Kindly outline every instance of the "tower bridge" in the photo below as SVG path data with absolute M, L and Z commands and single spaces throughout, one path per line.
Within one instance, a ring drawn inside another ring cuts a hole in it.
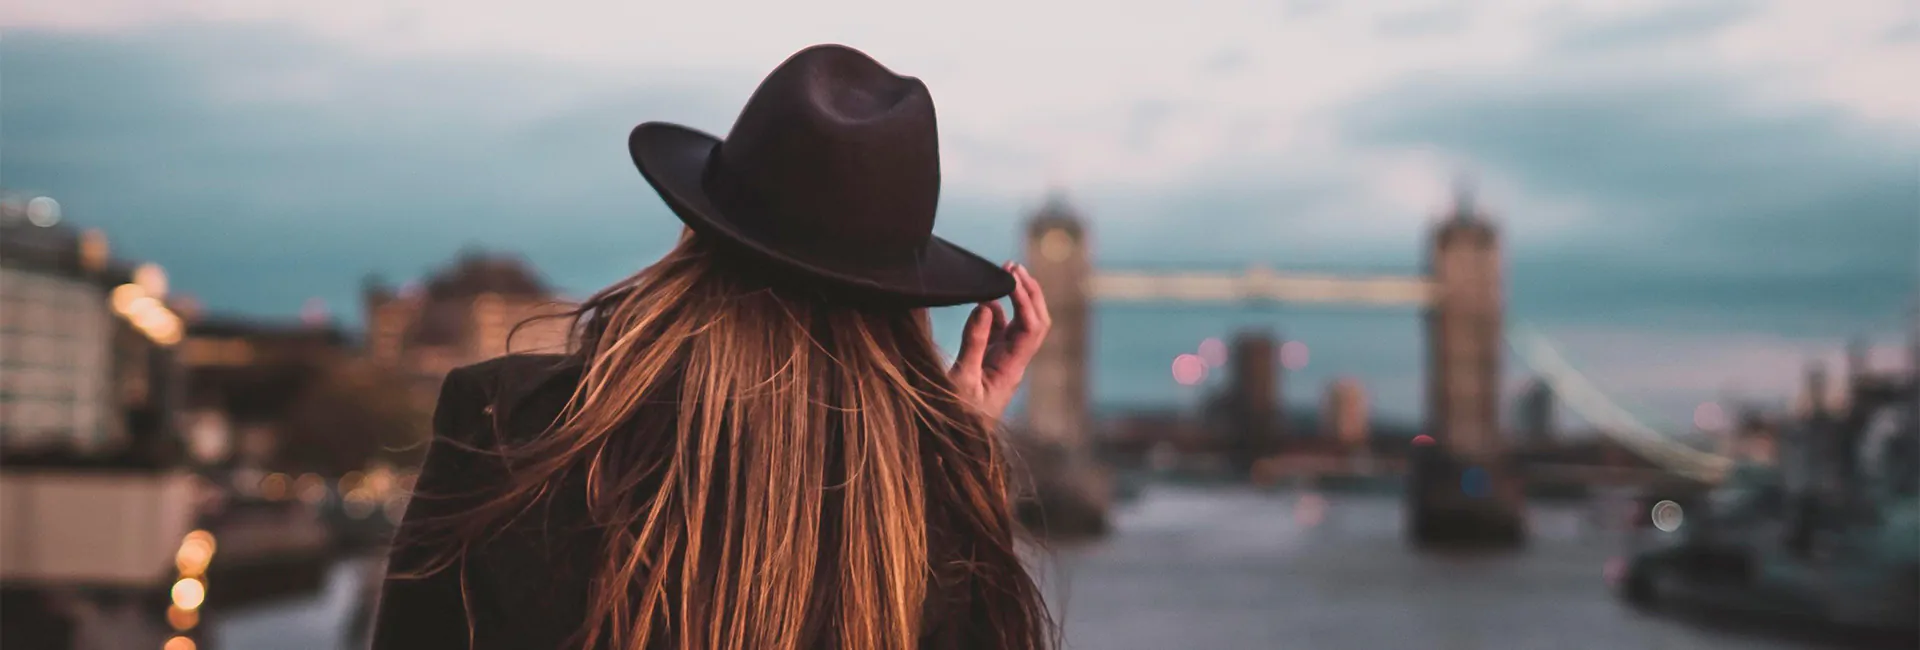
M 1056 195 L 1026 224 L 1024 260 L 1028 269 L 1047 289 L 1048 306 L 1054 317 L 1053 332 L 1030 366 L 1026 429 L 1036 442 L 1062 450 L 1085 450 L 1089 442 L 1089 338 L 1095 333 L 1090 309 L 1094 302 L 1142 302 L 1200 304 L 1279 302 L 1291 305 L 1338 305 L 1412 309 L 1423 319 L 1427 371 L 1423 431 L 1439 442 L 1414 458 L 1408 500 L 1408 529 L 1416 541 L 1436 540 L 1454 531 L 1489 533 L 1492 538 L 1516 543 L 1524 537 L 1521 473 L 1513 464 L 1501 434 L 1499 401 L 1505 342 L 1503 265 L 1498 231 L 1464 191 L 1432 231 L 1425 253 L 1425 276 L 1350 276 L 1254 268 L 1236 272 L 1154 271 L 1097 268 L 1086 223 Z M 1270 423 L 1276 395 L 1244 395 L 1257 413 L 1240 414 Z M 1257 379 L 1239 387 L 1249 393 L 1273 393 L 1274 381 Z

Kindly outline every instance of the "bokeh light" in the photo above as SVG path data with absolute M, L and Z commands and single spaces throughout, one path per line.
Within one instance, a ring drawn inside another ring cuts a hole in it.
M 1655 504 L 1650 513 L 1653 525 L 1659 530 L 1666 532 L 1672 532 L 1678 529 L 1684 522 L 1684 512 L 1682 507 L 1676 502 L 1669 500 L 1664 500 Z
M 176 606 L 169 606 L 167 614 L 168 623 L 175 631 L 182 632 L 189 630 L 198 625 L 199 617 L 197 610 L 189 610 L 180 608 Z
M 193 541 L 198 541 L 204 543 L 210 553 L 217 551 L 218 545 L 215 536 L 209 531 L 202 529 L 198 529 L 188 533 L 183 539 Z
M 176 567 L 181 575 L 188 577 L 196 577 L 203 574 L 210 562 L 214 549 L 206 540 L 190 537 L 185 539 L 176 553 Z
M 1308 365 L 1310 355 L 1308 346 L 1300 341 L 1287 341 L 1281 347 L 1279 353 L 1281 364 L 1286 370 L 1301 370 Z
M 289 496 L 290 480 L 284 473 L 275 472 L 262 479 L 260 486 L 260 493 L 266 499 L 276 501 L 283 500 Z
M 195 610 L 203 604 L 206 594 L 205 584 L 196 578 L 182 578 L 174 584 L 171 590 L 171 596 L 175 606 L 185 610 Z
M 301 501 L 310 505 L 316 505 L 323 501 L 327 494 L 327 483 L 323 477 L 313 473 L 307 473 L 301 475 L 295 482 L 295 494 Z
M 345 514 L 354 519 L 364 519 L 373 513 L 380 505 L 370 492 L 364 487 L 354 489 L 343 495 L 342 507 Z
M 1428 446 L 1434 444 L 1434 438 L 1427 434 L 1418 434 L 1412 438 L 1412 444 L 1419 446 Z
M 1201 342 L 1198 349 L 1200 358 L 1210 367 L 1217 368 L 1224 367 L 1227 362 L 1228 356 L 1227 347 L 1221 339 L 1209 337 Z
M 197 650 L 197 644 L 190 638 L 182 636 L 176 636 L 169 639 L 163 646 L 163 650 Z
M 1191 354 L 1180 354 L 1174 360 L 1172 366 L 1172 372 L 1174 380 L 1181 385 L 1188 386 L 1198 385 L 1205 377 L 1207 365 L 1199 356 Z
M 58 223 L 61 217 L 61 210 L 58 202 L 50 197 L 40 196 L 29 200 L 26 207 L 27 217 L 30 223 L 42 227 L 50 227 Z

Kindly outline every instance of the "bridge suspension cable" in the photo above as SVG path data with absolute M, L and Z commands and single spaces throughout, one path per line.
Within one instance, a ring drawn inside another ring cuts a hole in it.
M 1732 468 L 1733 459 L 1703 451 L 1678 442 L 1642 423 L 1607 397 L 1559 354 L 1544 336 L 1524 326 L 1515 326 L 1508 335 L 1507 341 L 1524 364 L 1540 374 L 1564 403 L 1580 417 L 1597 427 L 1604 434 L 1665 469 L 1698 480 L 1717 483 Z

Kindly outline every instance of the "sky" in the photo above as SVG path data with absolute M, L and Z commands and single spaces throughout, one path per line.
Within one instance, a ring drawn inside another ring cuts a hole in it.
M 1062 191 L 1088 222 L 1100 267 L 1183 266 L 1415 272 L 1456 175 L 1468 175 L 1502 233 L 1510 320 L 1541 330 L 1602 387 L 1652 420 L 1684 427 L 1698 402 L 1726 397 L 1785 398 L 1810 358 L 1837 359 L 1844 337 L 1869 336 L 1877 365 L 1898 364 L 1920 275 L 1920 79 L 1920 4 L 1903 0 L 1337 2 L 1333 0 L 1191 0 L 1175 3 L 976 1 L 931 8 L 896 2 L 515 3 L 468 0 L 42 0 L 0 14 L 0 190 L 58 198 L 70 222 L 105 228 L 119 253 L 163 263 L 176 286 L 220 312 L 286 317 L 317 296 L 354 326 L 361 277 L 416 278 L 469 246 L 520 252 L 568 294 L 584 295 L 662 254 L 680 226 L 629 165 L 624 136 L 639 121 L 670 120 L 722 135 L 757 81 L 789 54 L 814 42 L 848 43 L 929 84 L 939 112 L 944 182 L 938 233 L 995 259 L 1014 256 L 1021 222 L 1051 191 Z M 1421 360 L 1415 313 L 1201 308 L 1101 306 L 1094 388 L 1103 405 L 1194 403 L 1172 383 L 1166 364 L 1202 338 L 1258 326 L 1313 345 L 1314 362 L 1287 383 L 1290 401 L 1312 401 L 1324 380 L 1345 373 L 1363 378 L 1387 414 L 1417 415 Z M 959 312 L 939 315 L 942 338 L 952 340 Z

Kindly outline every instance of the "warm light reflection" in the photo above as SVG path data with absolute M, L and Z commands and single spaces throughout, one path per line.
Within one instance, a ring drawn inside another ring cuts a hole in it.
M 1206 364 L 1199 356 L 1191 354 L 1180 354 L 1174 360 L 1172 366 L 1172 372 L 1174 380 L 1181 385 L 1190 386 L 1197 385 L 1204 379 L 1206 372 Z
M 110 294 L 110 303 L 114 310 L 121 313 L 126 313 L 131 310 L 131 306 L 136 299 L 147 296 L 143 288 L 133 284 L 122 284 L 112 290 Z
M 325 479 L 315 473 L 304 473 L 295 482 L 294 492 L 299 500 L 310 505 L 316 505 L 325 499 L 327 492 L 327 487 Z
M 170 625 L 175 631 L 184 632 L 195 627 L 199 621 L 199 615 L 197 610 L 189 610 L 180 608 L 176 606 L 170 606 L 167 613 L 167 618 Z
M 179 342 L 184 336 L 184 326 L 180 318 L 162 304 L 147 288 L 137 284 L 128 283 L 118 286 L 110 293 L 109 302 L 114 311 L 131 323 L 150 339 L 163 346 L 170 346 Z
M 353 490 L 344 495 L 342 507 L 345 513 L 353 519 L 363 519 L 371 515 L 379 505 L 366 488 L 362 487 Z
M 342 476 L 338 482 L 339 491 L 343 494 L 354 491 L 360 487 L 364 479 L 363 473 L 359 471 L 349 471 Z
M 176 566 L 182 577 L 197 577 L 203 574 L 209 564 L 213 554 L 213 549 L 210 543 L 202 539 L 187 538 L 176 552 Z
M 262 479 L 260 487 L 261 495 L 268 500 L 279 501 L 288 497 L 289 485 L 288 476 L 282 473 L 275 472 Z
M 197 578 L 182 578 L 174 584 L 171 590 L 171 594 L 174 606 L 187 610 L 195 610 L 203 604 L 206 594 L 206 585 Z
M 205 544 L 209 553 L 216 552 L 218 547 L 217 541 L 212 533 L 203 529 L 197 529 L 187 534 L 184 539 L 189 540 L 197 540 Z
M 175 636 L 168 640 L 163 647 L 163 650 L 197 650 L 197 645 L 192 639 L 182 636 Z
M 376 498 L 383 498 L 393 487 L 395 478 L 391 469 L 383 466 L 375 468 L 367 473 L 364 484 L 365 488 L 369 490 L 372 496 Z
M 1412 444 L 1419 446 L 1426 446 L 1434 444 L 1435 440 L 1429 434 L 1417 434 L 1412 440 Z
M 168 291 L 168 281 L 164 270 L 156 264 L 146 263 L 136 268 L 132 275 L 132 279 L 134 284 L 145 290 L 147 295 L 158 298 L 164 298 Z

